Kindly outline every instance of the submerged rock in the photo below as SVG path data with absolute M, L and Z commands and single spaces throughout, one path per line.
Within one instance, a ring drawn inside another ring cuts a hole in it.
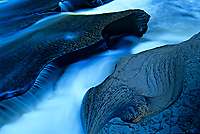
M 110 133 L 115 132 L 128 132 L 155 133 L 162 129 L 160 132 L 174 132 L 174 129 L 168 130 L 179 122 L 179 129 L 188 125 L 187 116 L 192 109 L 196 109 L 194 113 L 198 113 L 199 107 L 197 103 L 191 104 L 186 104 L 181 98 L 179 104 L 189 108 L 188 112 L 181 112 L 185 108 L 178 107 L 181 114 L 180 118 L 175 116 L 174 116 L 173 120 L 169 120 L 172 113 L 177 111 L 169 110 L 163 114 L 162 118 L 158 118 L 161 122 L 154 120 L 150 121 L 151 117 L 155 116 L 176 102 L 179 98 L 183 90 L 190 91 L 189 95 L 190 99 L 196 97 L 191 94 L 192 91 L 196 91 L 200 89 L 199 78 L 200 75 L 198 67 L 200 66 L 199 58 L 200 54 L 200 32 L 189 40 L 177 45 L 168 45 L 143 52 L 138 54 L 125 56 L 117 63 L 115 70 L 103 83 L 96 87 L 89 89 L 82 102 L 81 111 L 81 115 L 82 125 L 85 133 L 90 134 L 102 132 Z M 189 127 L 198 130 L 199 119 L 199 115 L 195 115 L 194 120 L 197 124 Z M 160 123 L 159 127 L 153 129 L 147 125 L 150 123 Z M 111 120 L 116 117 L 121 119 L 122 123 L 113 121 L 109 122 Z M 196 83 L 194 88 L 188 84 L 184 88 L 184 83 Z M 146 126 L 141 124 L 147 119 Z M 184 93 L 185 99 L 187 101 L 186 93 Z M 129 123 L 136 123 L 136 126 L 132 125 Z M 105 129 L 105 124 L 106 126 L 111 129 Z M 196 131 L 184 131 L 187 132 L 198 132 Z M 133 128 L 138 131 L 132 131 Z M 175 118 L 179 118 L 179 121 Z M 166 119 L 163 122 L 162 119 Z M 141 122 L 139 126 L 137 124 Z M 197 99 L 199 103 L 198 96 Z
M 104 50 L 112 46 L 112 42 L 110 38 L 114 39 L 113 38 L 131 34 L 140 37 L 146 32 L 147 28 L 147 24 L 150 16 L 141 10 L 128 10 L 124 11 L 111 13 L 90 15 L 84 15 L 72 13 L 64 13 L 51 16 L 39 21 L 33 25 L 25 29 L 20 31 L 12 36 L 7 37 L 1 41 L 0 50 L 0 101 L 16 96 L 20 95 L 27 91 L 34 83 L 37 77 L 43 68 L 49 63 L 53 61 L 61 66 L 74 62 L 90 55 L 93 53 Z M 118 29 L 122 31 L 114 33 L 109 33 L 116 30 L 114 29 Z

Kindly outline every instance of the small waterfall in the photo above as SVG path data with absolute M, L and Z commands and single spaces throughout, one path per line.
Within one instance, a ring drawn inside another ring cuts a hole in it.
M 0 103 L 0 126 L 15 120 L 21 116 L 24 112 L 30 112 L 34 107 L 34 105 L 38 103 L 41 99 L 44 94 L 53 90 L 54 87 L 53 86 L 61 74 L 63 70 L 63 68 L 58 68 L 54 63 L 50 63 L 44 68 L 36 80 L 34 84 L 31 89 L 22 95 L 17 97 L 15 97 L 5 100 Z
M 45 97 L 41 100 L 37 106 L 30 111 L 24 114 L 16 121 L 6 125 L 1 128 L 2 134 L 20 133 L 21 134 L 36 134 L 34 133 L 41 134 L 63 134 L 67 132 L 75 134 L 83 133 L 80 122 L 79 111 L 80 105 L 85 92 L 91 87 L 96 86 L 102 82 L 108 75 L 112 73 L 115 64 L 119 59 L 125 55 L 130 54 L 130 52 L 123 49 L 119 50 L 109 50 L 103 53 L 99 54 L 93 56 L 88 59 L 77 62 L 72 64 L 67 67 L 65 71 L 54 86 L 54 90 L 51 90 L 51 92 L 46 93 Z M 21 129 L 25 123 L 26 125 L 26 129 Z M 25 104 L 26 107 L 30 104 Z M 21 105 L 19 109 L 23 108 Z M 21 99 L 15 99 L 16 101 Z M 29 100 L 26 101 L 29 102 Z

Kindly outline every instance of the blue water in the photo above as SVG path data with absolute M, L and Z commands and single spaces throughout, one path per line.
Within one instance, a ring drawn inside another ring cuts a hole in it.
M 193 35 L 200 31 L 200 4 L 199 0 L 142 0 L 114 0 L 113 2 L 94 9 L 75 11 L 78 13 L 88 14 L 108 12 L 139 8 L 145 10 L 151 17 L 148 27 L 149 27 L 147 33 L 140 39 L 130 36 L 126 37 L 119 43 L 124 45 L 115 50 L 110 50 L 93 56 L 87 59 L 75 63 L 68 66 L 65 71 L 55 85 L 49 88 L 55 89 L 46 93 L 42 99 L 33 107 L 31 107 L 29 111 L 18 117 L 15 121 L 5 125 L 0 130 L 0 134 L 83 134 L 82 128 L 80 123 L 79 112 L 80 105 L 85 92 L 90 88 L 99 84 L 109 75 L 113 72 L 116 62 L 125 55 L 137 53 L 149 49 L 168 44 L 174 44 L 179 43 L 188 39 Z

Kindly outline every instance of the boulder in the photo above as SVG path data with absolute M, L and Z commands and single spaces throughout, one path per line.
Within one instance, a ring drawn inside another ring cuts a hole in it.
M 160 131 L 162 133 L 176 132 L 181 129 L 181 132 L 199 132 L 199 112 L 200 108 L 198 102 L 200 101 L 198 96 L 200 87 L 200 74 L 199 70 L 200 66 L 200 32 L 189 39 L 189 40 L 176 45 L 168 45 L 139 53 L 123 57 L 116 65 L 114 72 L 101 84 L 88 90 L 83 99 L 81 109 L 81 119 L 84 132 L 88 134 L 99 133 L 152 133 Z

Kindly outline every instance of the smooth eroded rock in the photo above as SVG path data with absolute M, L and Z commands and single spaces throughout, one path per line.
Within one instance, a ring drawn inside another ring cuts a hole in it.
M 136 54 L 123 57 L 117 64 L 114 72 L 101 84 L 88 90 L 82 102 L 81 111 L 81 115 L 82 125 L 85 133 L 90 134 L 98 133 L 105 125 L 110 123 L 110 120 L 116 117 L 120 118 L 123 122 L 130 123 L 138 123 L 147 120 L 161 112 L 176 102 L 179 98 L 183 90 L 184 83 L 191 83 L 188 78 L 190 78 L 189 74 L 200 76 L 196 67 L 196 63 L 199 63 L 200 47 L 200 33 L 198 33 L 189 40 L 176 45 L 168 45 Z M 199 78 L 192 76 L 192 83 L 196 83 L 196 87 L 189 91 L 191 92 L 200 89 Z M 156 129 L 163 129 L 163 131 L 169 131 L 169 124 L 161 125 Z M 179 127 L 183 124 L 184 120 L 190 119 L 183 113 Z M 172 113 L 168 109 L 169 113 L 165 112 L 162 117 L 169 121 L 168 115 Z M 128 123 L 126 126 L 130 126 L 129 128 L 141 129 L 148 130 L 144 127 L 136 128 Z M 185 104 L 181 102 L 182 105 L 186 105 L 190 107 L 200 107 L 195 104 Z M 193 66 L 190 65 L 191 61 L 197 61 Z M 114 126 L 115 122 L 111 122 L 111 126 Z M 129 133 L 132 130 L 122 131 Z M 186 87 L 190 89 L 191 85 Z M 194 118 L 195 121 L 199 121 Z M 121 132 L 120 128 L 118 132 Z
M 110 46 L 112 46 L 112 40 L 109 38 L 113 38 L 125 35 L 134 35 L 140 37 L 146 32 L 147 28 L 147 24 L 149 20 L 149 15 L 141 10 L 128 10 L 124 11 L 102 14 L 87 15 L 71 13 L 62 13 L 50 16 L 41 20 L 30 26 L 20 31 L 13 35 L 8 37 L 1 40 L 0 49 L 0 101 L 16 96 L 23 94 L 25 92 L 34 84 L 35 80 L 43 68 L 50 62 L 55 60 L 60 65 L 66 65 L 79 60 L 101 50 L 101 51 L 106 49 Z M 118 29 L 121 31 L 114 33 L 108 33 L 111 31 L 117 31 L 114 29 Z M 125 22 L 129 20 L 129 23 Z M 124 29 L 122 31 L 119 29 Z

